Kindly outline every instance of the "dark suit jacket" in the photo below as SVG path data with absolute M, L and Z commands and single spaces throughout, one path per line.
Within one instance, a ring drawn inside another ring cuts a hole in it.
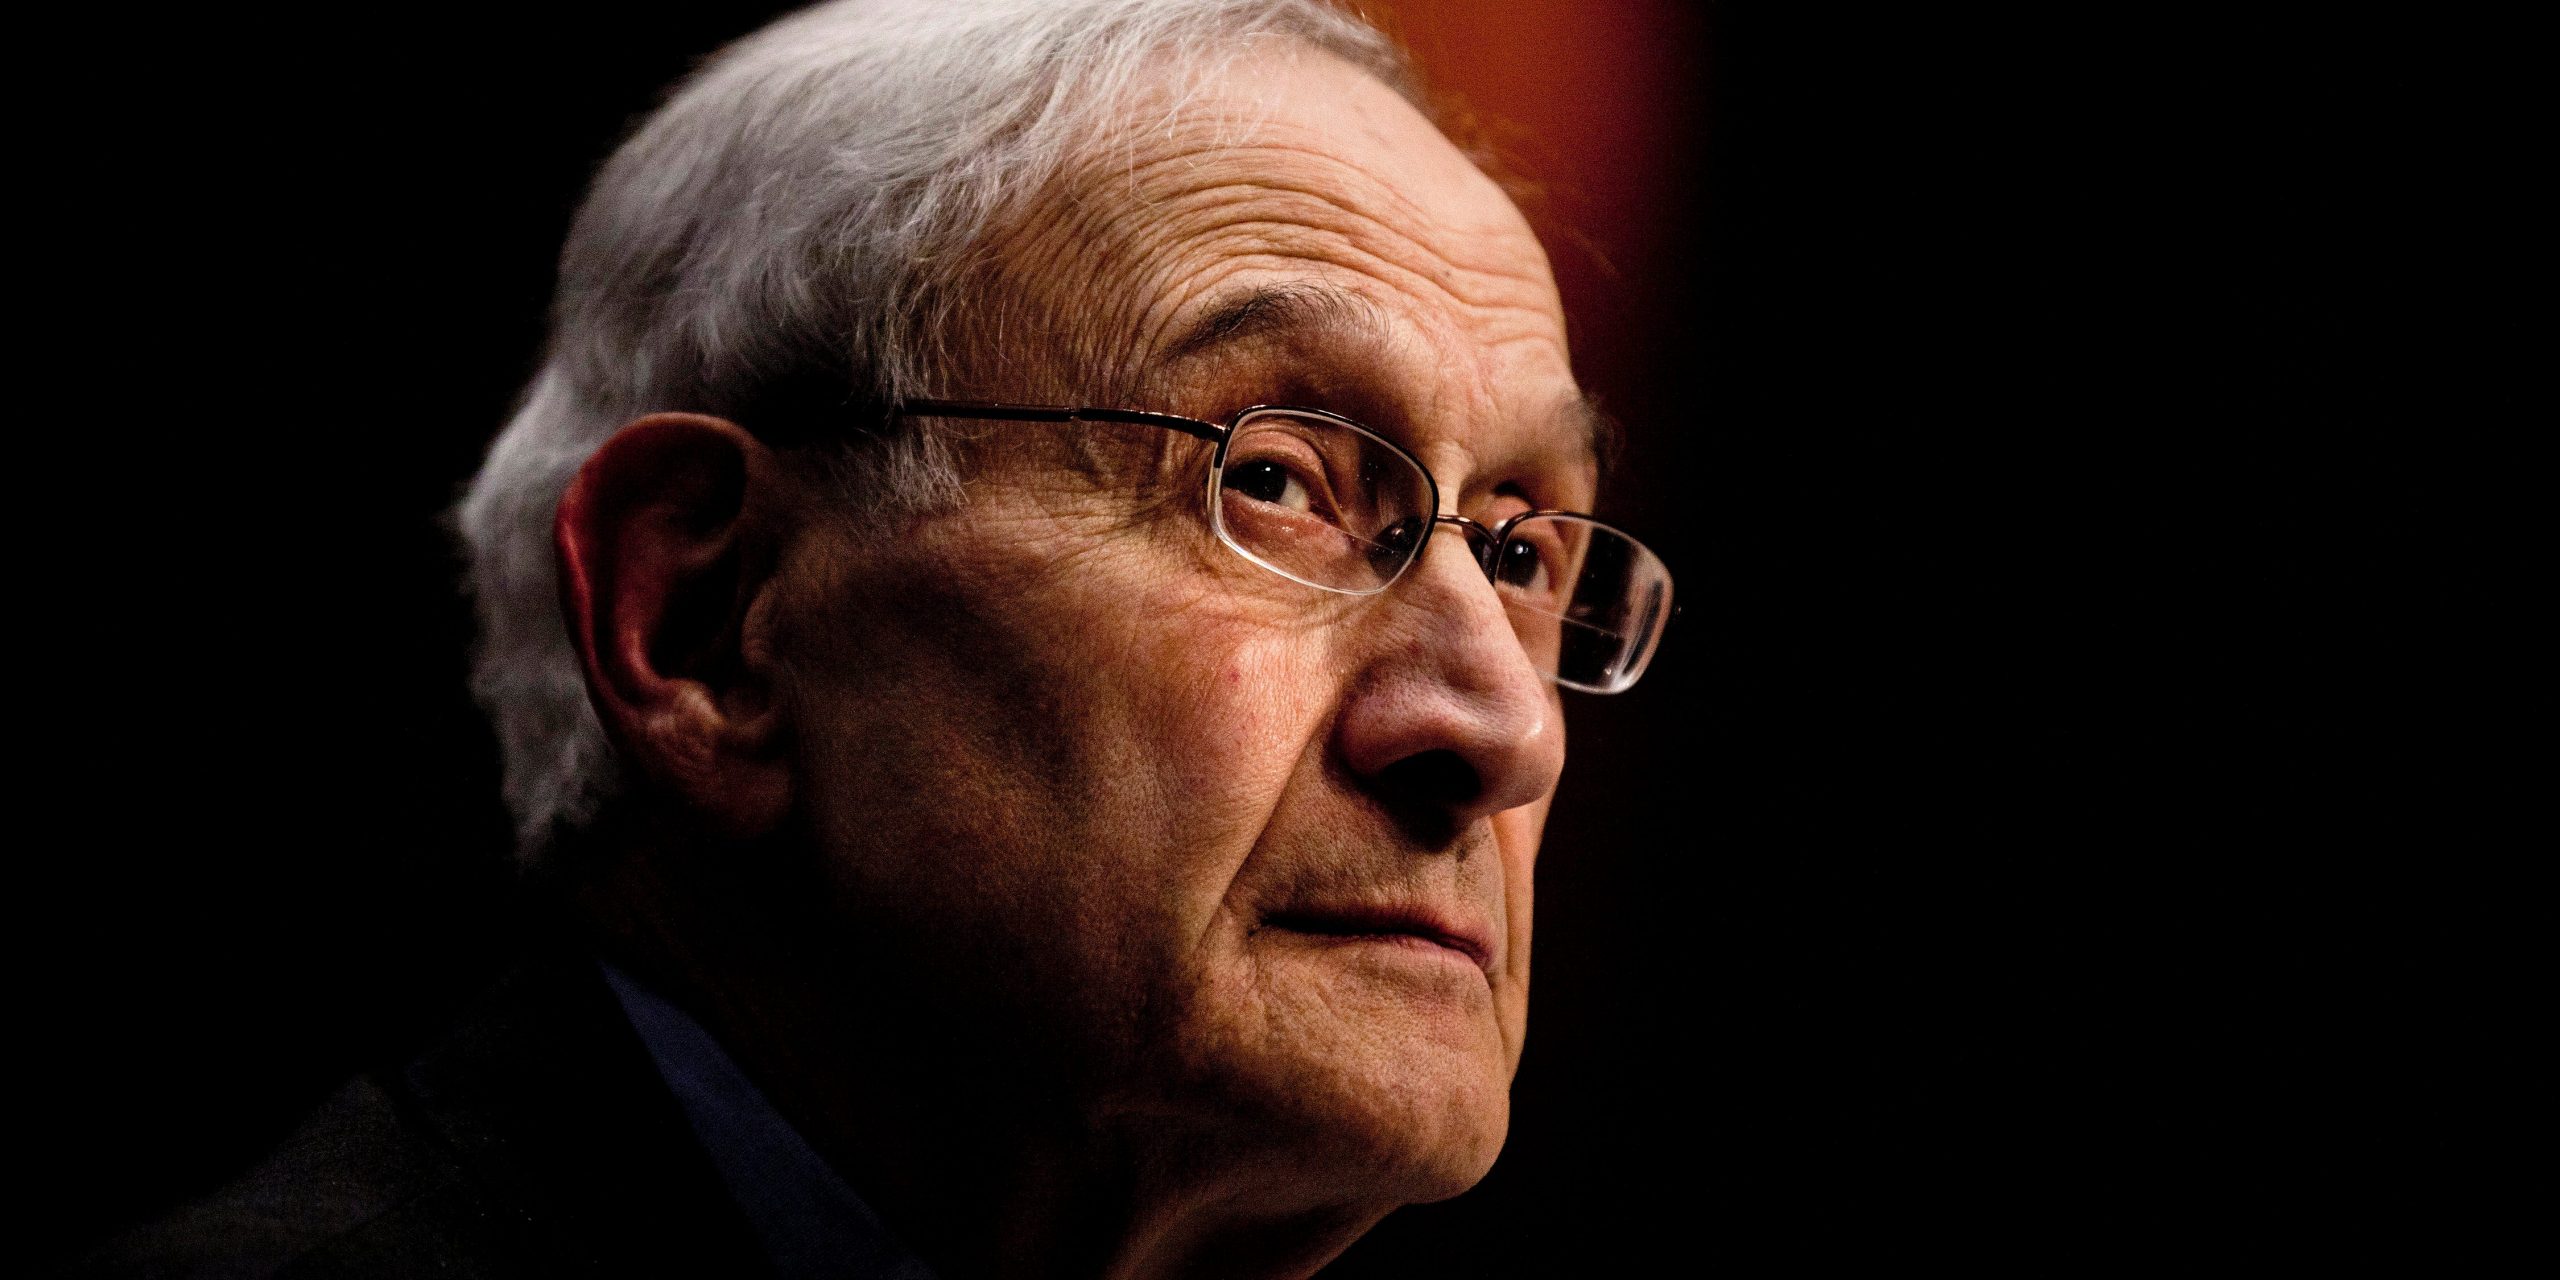
M 89 1276 L 485 1277 L 615 1275 L 760 1276 L 771 1269 L 738 1209 L 591 959 L 559 952 L 531 961 L 474 1006 L 446 1040 L 402 1071 L 368 1074 L 348 1084 L 256 1168 L 229 1186 L 77 1263 L 70 1274 Z

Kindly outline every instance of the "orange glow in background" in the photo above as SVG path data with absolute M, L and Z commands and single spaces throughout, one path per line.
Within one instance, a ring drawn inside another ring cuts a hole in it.
M 1650 330 L 1669 301 L 1650 286 L 1668 249 L 1681 201 L 1677 180 L 1702 86 L 1697 23 L 1671 0 L 1372 0 L 1357 7 L 1411 49 L 1433 94 L 1464 107 L 1510 177 L 1529 185 L 1522 205 L 1548 250 L 1570 322 L 1576 367 L 1587 389 L 1606 396 L 1628 393 L 1652 370 L 1636 338 Z

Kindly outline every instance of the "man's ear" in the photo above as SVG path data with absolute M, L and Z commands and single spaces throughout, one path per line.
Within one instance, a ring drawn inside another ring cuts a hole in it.
M 586 461 L 559 504 L 554 531 L 565 621 L 584 668 L 590 698 L 609 736 L 631 766 L 722 834 L 742 838 L 763 834 L 781 823 L 790 800 L 791 778 L 768 640 L 755 620 L 767 616 L 783 519 L 786 488 L 768 448 L 733 423 L 701 415 L 668 413 L 646 416 L 625 426 Z

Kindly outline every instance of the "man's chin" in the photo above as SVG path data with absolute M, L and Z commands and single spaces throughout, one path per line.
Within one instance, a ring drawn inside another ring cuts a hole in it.
M 1446 1199 L 1473 1187 L 1490 1170 L 1507 1136 L 1511 1063 L 1490 1015 L 1490 998 L 1485 996 L 1469 1017 L 1447 1008 L 1364 1008 L 1358 999 L 1296 1008 L 1302 1018 L 1227 1028 L 1193 1039 L 1184 1074 L 1216 1097 L 1212 1103 L 1234 1127 L 1220 1144 L 1274 1169 L 1296 1168 L 1312 1186 L 1386 1207 Z
M 1448 1199 L 1472 1188 L 1490 1171 L 1506 1139 L 1509 1114 L 1507 1089 L 1444 1088 L 1435 1092 L 1411 1087 L 1382 1107 L 1367 1108 L 1344 1119 L 1367 1128 L 1360 1141 L 1349 1146 L 1359 1152 L 1362 1170 L 1375 1176 L 1379 1194 L 1398 1203 L 1422 1203 Z
M 1490 1172 L 1506 1141 L 1509 1113 L 1507 1089 L 1495 1097 L 1489 1107 L 1474 1107 L 1463 1115 L 1453 1114 L 1428 1145 L 1414 1144 L 1406 1153 L 1404 1169 L 1406 1188 L 1399 1197 L 1405 1203 L 1426 1203 L 1452 1198 L 1472 1188 Z
M 1294 1179 L 1328 1200 L 1369 1202 L 1381 1208 L 1449 1199 L 1473 1187 L 1490 1171 L 1506 1138 L 1509 1115 L 1507 1090 L 1480 1080 L 1453 1082 L 1448 1076 L 1401 1070 L 1360 1072 L 1335 1063 L 1294 1074 L 1266 1117 L 1272 1122 L 1252 1145 L 1268 1144 L 1263 1159 L 1269 1168 L 1297 1170 Z

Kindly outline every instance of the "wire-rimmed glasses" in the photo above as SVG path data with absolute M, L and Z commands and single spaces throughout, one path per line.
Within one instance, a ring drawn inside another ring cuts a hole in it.
M 1672 579 L 1656 554 L 1626 533 L 1583 513 L 1549 510 L 1524 511 L 1489 527 L 1460 515 L 1440 515 L 1437 482 L 1413 453 L 1351 420 L 1322 410 L 1282 406 L 1247 407 L 1223 424 L 1149 411 L 912 399 L 897 406 L 900 417 L 1047 422 L 1101 422 L 1157 426 L 1213 442 L 1206 507 L 1218 540 L 1248 561 L 1307 586 L 1356 596 L 1383 592 L 1417 561 L 1440 524 L 1457 526 L 1498 595 L 1533 666 L 1562 686 L 1595 693 L 1618 693 L 1634 684 L 1649 662 L 1672 609 Z

